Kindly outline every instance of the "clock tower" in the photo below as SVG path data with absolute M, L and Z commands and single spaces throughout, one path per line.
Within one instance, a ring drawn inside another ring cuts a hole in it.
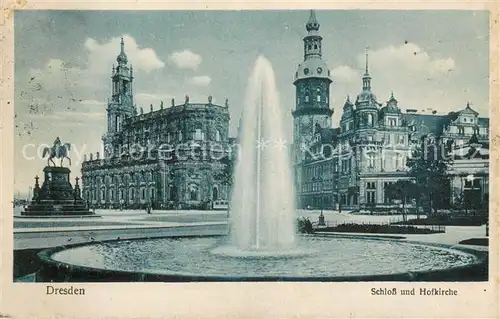
M 317 123 L 322 127 L 330 128 L 333 111 L 329 106 L 329 94 L 331 81 L 329 68 L 322 58 L 322 38 L 319 34 L 320 25 L 316 18 L 314 10 L 311 10 L 309 19 L 306 25 L 306 29 L 308 33 L 303 39 L 304 45 L 304 61 L 299 65 L 295 75 L 294 84 L 296 88 L 296 102 L 295 110 L 292 112 L 294 124 L 293 133 L 293 145 L 294 149 L 293 160 L 294 165 L 297 166 L 304 160 L 306 147 L 311 143 Z

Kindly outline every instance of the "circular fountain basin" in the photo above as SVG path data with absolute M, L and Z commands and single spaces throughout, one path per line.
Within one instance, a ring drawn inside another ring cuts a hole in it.
M 222 237 L 159 238 L 155 239 L 127 240 L 80 245 L 67 249 L 46 250 L 39 255 L 42 261 L 42 267 L 39 272 L 38 280 L 43 281 L 191 281 L 392 281 L 406 281 L 410 280 L 429 281 L 460 280 L 461 276 L 479 271 L 478 266 L 484 266 L 484 258 L 471 252 L 440 246 L 394 240 L 337 237 L 327 236 L 302 236 L 296 249 L 290 254 L 249 254 L 229 248 L 230 254 L 224 254 L 228 249 Z

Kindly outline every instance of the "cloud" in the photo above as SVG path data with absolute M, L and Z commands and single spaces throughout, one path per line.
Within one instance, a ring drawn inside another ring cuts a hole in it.
M 335 82 L 339 82 L 346 83 L 351 82 L 359 78 L 360 74 L 355 70 L 348 66 L 343 65 L 331 70 L 331 76 L 334 80 Z
M 102 106 L 107 104 L 104 102 L 102 102 L 94 100 L 83 100 L 79 102 L 84 105 L 91 105 Z
M 459 69 L 453 57 L 447 56 L 435 56 L 413 42 L 401 45 L 391 45 L 369 51 L 369 72 L 372 78 L 371 83 L 372 91 L 377 97 L 378 101 L 384 104 L 389 98 L 392 91 L 399 102 L 399 106 L 404 110 L 410 108 L 421 109 L 431 107 L 443 113 L 463 108 L 469 98 L 466 92 L 459 92 L 443 89 L 448 87 L 452 77 L 456 77 Z M 351 66 L 343 64 L 332 69 L 331 74 L 333 81 L 330 100 L 335 110 L 333 123 L 337 123 L 342 113 L 342 107 L 348 93 L 353 103 L 362 87 L 362 78 L 365 67 L 365 52 L 359 52 L 356 56 L 356 65 Z
M 193 85 L 202 86 L 207 86 L 211 83 L 211 79 L 209 76 L 205 75 L 201 76 L 195 76 L 189 79 L 189 83 Z
M 116 58 L 120 51 L 120 37 L 115 37 L 106 42 L 101 43 L 92 38 L 88 38 L 85 42 L 84 46 L 88 54 L 88 62 L 87 67 L 90 72 L 96 74 L 108 73 L 111 72 L 111 65 Z M 125 50 L 129 63 L 133 64 L 134 70 L 139 70 L 148 73 L 154 70 L 163 68 L 165 63 L 159 59 L 155 51 L 150 48 L 140 48 L 135 39 L 128 35 L 123 35 Z
M 189 69 L 196 70 L 199 65 L 200 65 L 202 61 L 202 57 L 199 55 L 187 49 L 182 51 L 174 52 L 168 58 L 170 62 L 180 69 Z
M 431 57 L 430 55 L 417 45 L 413 43 L 409 43 L 399 46 L 389 46 L 378 50 L 370 51 L 369 53 L 370 69 L 372 66 L 379 67 L 384 67 L 396 70 L 403 73 L 410 73 L 419 74 L 427 76 L 437 76 L 445 74 L 456 69 L 455 61 L 450 57 L 444 59 Z M 358 55 L 358 61 L 364 61 L 364 55 Z

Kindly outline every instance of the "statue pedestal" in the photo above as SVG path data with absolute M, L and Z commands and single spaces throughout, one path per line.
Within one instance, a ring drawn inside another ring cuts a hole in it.
M 77 216 L 94 215 L 86 206 L 81 196 L 78 183 L 73 188 L 69 180 L 69 176 L 70 172 L 69 168 L 63 167 L 52 167 L 48 166 L 43 169 L 44 175 L 44 182 L 40 188 L 38 184 L 38 177 L 34 190 L 34 195 L 32 200 L 26 209 L 20 214 L 24 216 Z

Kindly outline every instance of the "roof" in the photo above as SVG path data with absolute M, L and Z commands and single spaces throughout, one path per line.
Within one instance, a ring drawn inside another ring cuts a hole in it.
M 422 114 L 414 113 L 407 113 L 403 115 L 408 125 L 412 125 L 412 121 L 417 127 L 422 127 L 418 129 L 426 133 L 431 133 L 437 135 L 441 133 L 443 126 L 447 124 L 451 120 L 449 115 Z
M 294 83 L 302 79 L 315 78 L 325 79 L 331 82 L 330 73 L 328 66 L 325 62 L 321 57 L 308 57 L 305 61 L 299 64 L 298 68 L 296 72 Z

